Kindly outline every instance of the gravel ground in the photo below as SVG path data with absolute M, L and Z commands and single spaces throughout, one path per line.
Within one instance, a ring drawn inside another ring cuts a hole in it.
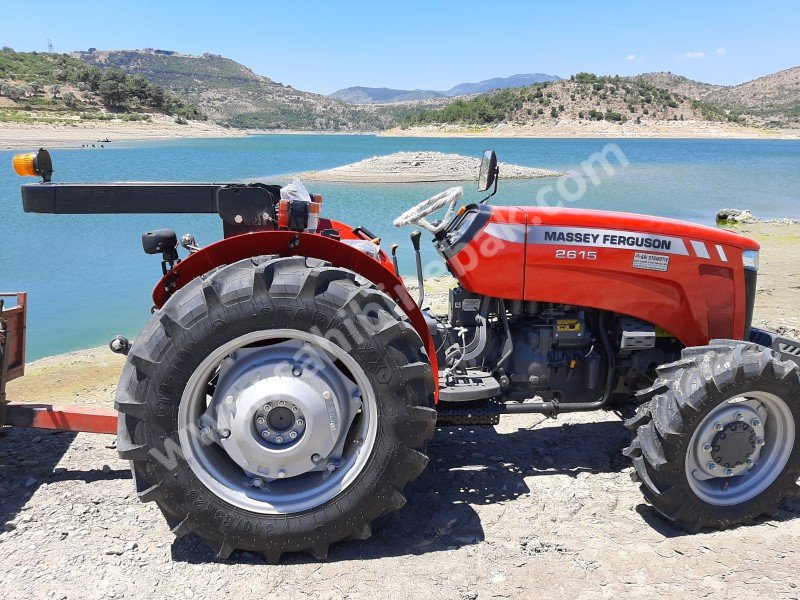
M 195 537 L 174 539 L 155 505 L 138 502 L 126 463 L 117 458 L 113 436 L 5 429 L 0 440 L 0 514 L 6 529 L 0 533 L 0 585 L 3 598 L 162 598 L 228 597 L 415 598 L 435 597 L 461 599 L 546 596 L 559 598 L 669 595 L 675 597 L 800 598 L 800 498 L 785 502 L 777 518 L 734 530 L 687 535 L 655 516 L 630 478 L 629 462 L 620 454 L 630 438 L 616 413 L 604 412 L 547 419 L 532 415 L 505 418 L 497 428 L 441 429 L 431 444 L 429 468 L 407 490 L 408 505 L 390 517 L 369 541 L 336 544 L 324 563 L 305 555 L 288 555 L 275 567 L 246 552 L 221 562 Z M 119 368 L 118 357 L 96 350 L 38 361 L 8 390 L 14 398 L 109 406 Z M 794 228 L 751 230 L 778 261 L 762 263 L 756 319 L 796 332 L 797 269 L 785 265 L 800 265 L 800 237 Z M 435 308 L 441 310 L 448 282 L 439 279 L 426 288 Z
M 684 535 L 653 515 L 629 477 L 628 461 L 619 453 L 630 437 L 614 413 L 598 413 L 552 420 L 530 415 L 506 420 L 496 428 L 439 430 L 430 449 L 431 465 L 409 489 L 407 506 L 393 515 L 370 540 L 335 545 L 325 563 L 303 555 L 289 555 L 277 566 L 265 565 L 259 557 L 237 552 L 227 561 L 219 561 L 194 537 L 174 539 L 154 504 L 141 504 L 135 496 L 126 463 L 117 459 L 113 436 L 10 430 L 0 446 L 2 511 L 6 531 L 0 535 L 1 583 L 5 598 L 104 598 L 294 596 L 333 598 L 446 598 L 630 596 L 651 597 L 656 593 L 689 598 L 735 591 L 738 597 L 799 597 L 800 500 L 786 503 L 776 520 L 724 532 Z

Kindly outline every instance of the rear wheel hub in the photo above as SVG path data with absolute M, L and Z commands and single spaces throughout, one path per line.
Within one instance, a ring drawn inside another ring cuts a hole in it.
M 361 366 L 340 347 L 319 336 L 296 330 L 271 330 L 247 334 L 222 346 L 204 360 L 187 384 L 179 410 L 181 447 L 189 465 L 202 482 L 221 498 L 239 507 L 262 513 L 294 513 L 320 505 L 351 484 L 365 466 L 373 446 L 377 429 L 376 399 L 371 385 Z M 209 382 L 213 383 L 213 396 L 209 397 Z
M 344 440 L 342 433 L 348 429 L 359 409 L 358 387 L 340 371 L 324 353 L 315 355 L 313 364 L 303 364 L 303 353 L 311 349 L 301 341 L 291 340 L 264 347 L 241 349 L 231 354 L 221 366 L 215 393 L 203 420 L 219 431 L 231 431 L 229 436 L 220 438 L 219 443 L 234 462 L 250 475 L 268 480 L 291 477 L 326 467 L 311 459 L 316 455 L 338 460 Z

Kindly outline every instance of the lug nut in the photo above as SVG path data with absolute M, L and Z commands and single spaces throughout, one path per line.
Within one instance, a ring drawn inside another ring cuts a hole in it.
M 322 458 L 320 454 L 314 453 L 316 454 L 312 454 L 311 458 L 311 462 L 316 463 L 320 462 L 321 458 Z
M 709 462 L 707 465 L 708 470 L 715 470 L 717 466 L 715 462 Z
M 297 406 L 293 406 L 292 409 L 293 412 L 297 413 L 299 410 Z
M 756 442 L 759 447 L 763 447 L 765 444 L 766 443 L 764 439 L 762 438 L 758 438 Z
M 252 486 L 256 488 L 260 488 L 261 487 L 263 482 L 262 481 L 260 478 L 254 478 L 252 482 Z
M 260 425 L 261 425 L 265 424 L 266 420 L 263 416 L 259 416 L 258 418 L 257 416 L 256 423 Z
M 705 443 L 702 448 L 704 452 L 710 453 L 713 449 L 713 446 L 709 443 Z
M 286 471 L 284 470 L 279 470 L 277 474 L 278 478 L 284 478 L 286 475 Z
M 299 367 L 295 367 L 292 372 L 295 377 L 299 377 L 302 373 L 302 369 Z
M 714 426 L 714 429 L 719 432 L 724 430 L 724 425 L 723 427 L 722 423 L 717 422 Z
M 277 436 L 275 439 L 276 443 L 280 444 L 281 443 L 283 442 L 283 437 L 281 436 Z
M 268 430 L 263 430 L 261 433 L 262 437 L 264 438 L 268 438 L 270 434 L 270 431 Z
M 752 469 L 755 465 L 754 461 L 752 460 L 747 460 L 746 462 L 748 469 Z
M 295 439 L 297 436 L 297 432 L 293 431 L 292 430 L 289 434 L 290 439 Z
M 736 420 L 739 421 L 743 421 L 744 419 L 744 414 L 741 412 L 737 412 L 735 415 Z
M 228 395 L 225 399 L 225 401 L 227 404 L 231 404 L 234 402 L 234 398 L 232 395 Z
M 322 393 L 323 400 L 330 400 L 332 396 L 330 391 L 326 390 Z
M 302 427 L 304 425 L 304 421 L 302 419 L 298 419 L 297 418 L 296 423 L 299 427 Z
M 281 400 L 279 402 L 278 400 L 278 405 L 281 406 L 285 406 L 285 401 Z
M 756 419 L 758 418 L 754 419 L 753 419 L 751 423 L 753 427 L 757 427 L 761 426 L 761 422 L 760 419 Z
M 733 472 L 733 469 L 731 468 L 726 468 L 725 471 L 725 475 L 728 476 L 732 476 Z
M 221 429 L 219 433 L 222 438 L 226 438 L 230 437 L 231 433 L 232 432 L 228 429 Z

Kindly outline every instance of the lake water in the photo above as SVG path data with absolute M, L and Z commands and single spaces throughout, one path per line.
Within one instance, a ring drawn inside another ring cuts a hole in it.
M 712 224 L 718 208 L 748 208 L 761 217 L 800 217 L 800 141 L 728 140 L 470 139 L 386 138 L 370 136 L 266 135 L 246 138 L 189 140 L 123 145 L 84 150 L 52 150 L 56 181 L 166 180 L 231 181 L 338 166 L 372 156 L 404 150 L 432 150 L 478 156 L 486 148 L 494 148 L 502 161 L 580 173 L 581 163 L 609 143 L 618 144 L 629 164 L 622 168 L 612 156 L 615 173 L 611 178 L 599 169 L 602 180 L 596 187 L 588 178 L 586 194 L 566 205 L 653 214 Z M 11 152 L 0 152 L 0 193 L 2 228 L 0 247 L 0 291 L 29 291 L 30 311 L 28 330 L 28 359 L 104 344 L 116 333 L 134 336 L 149 316 L 151 288 L 160 276 L 160 259 L 141 252 L 140 234 L 153 228 L 170 227 L 180 235 L 191 231 L 202 246 L 221 238 L 221 222 L 217 216 L 166 215 L 104 216 L 36 215 L 22 213 L 19 186 L 23 181 L 11 171 Z M 339 220 L 365 226 L 384 239 L 385 248 L 394 241 L 400 243 L 401 271 L 413 273 L 413 256 L 407 238 L 410 229 L 393 229 L 390 221 L 407 207 L 453 184 L 350 185 L 316 183 L 308 187 L 325 196 L 323 213 Z M 534 204 L 540 187 L 556 183 L 551 180 L 501 181 L 495 204 Z M 465 203 L 480 199 L 472 182 L 466 186 Z M 436 258 L 428 243 L 424 243 L 426 262 Z M 578 189 L 574 179 L 568 190 Z

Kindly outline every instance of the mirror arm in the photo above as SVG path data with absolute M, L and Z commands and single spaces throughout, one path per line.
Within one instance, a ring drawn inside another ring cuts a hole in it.
M 490 199 L 492 197 L 496 194 L 498 189 L 499 175 L 499 165 L 495 167 L 494 180 L 494 184 L 493 191 L 487 196 L 480 201 L 479 200 L 479 204 L 483 205 L 487 203 Z

